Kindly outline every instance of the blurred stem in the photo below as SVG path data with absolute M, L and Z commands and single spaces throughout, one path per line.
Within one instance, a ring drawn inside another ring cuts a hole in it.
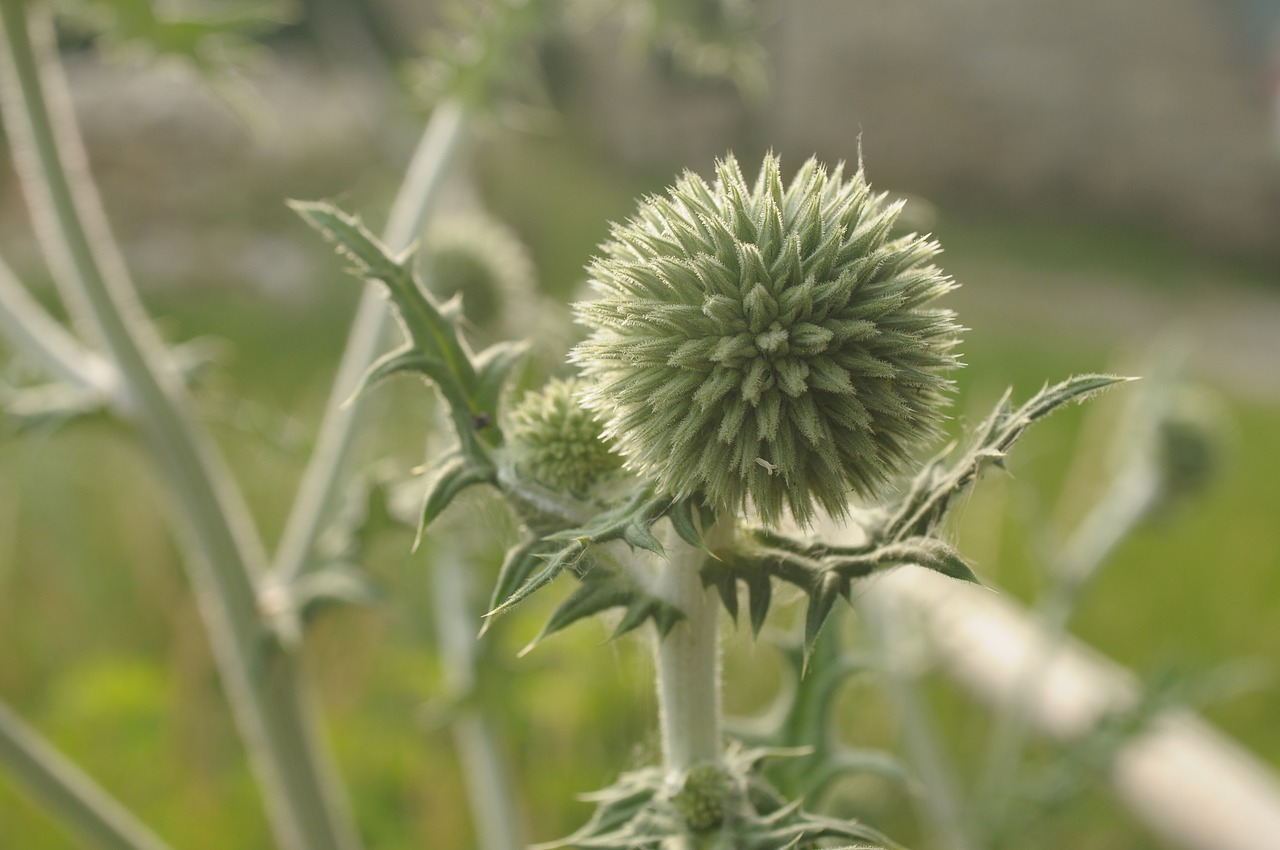
M 225 690 L 259 780 L 277 841 L 284 850 L 349 850 L 360 845 L 315 730 L 309 705 L 304 697 L 299 659 L 283 651 L 259 618 L 254 581 L 267 562 L 243 498 L 210 441 L 192 417 L 182 382 L 141 305 L 112 239 L 87 164 L 56 50 L 51 17 L 37 7 L 28 20 L 28 4 L 20 0 L 0 0 L 0 13 L 7 50 L 0 51 L 3 98 L 0 103 L 22 183 L 55 274 L 74 317 L 92 331 L 114 362 L 148 445 L 173 495 L 173 518 L 186 552 L 186 563 Z
M 332 514 L 340 483 L 345 479 L 366 405 L 362 398 L 352 398 L 367 368 L 381 352 L 391 311 L 377 287 L 365 286 L 330 395 L 314 451 L 302 477 L 273 566 L 274 575 L 286 584 L 306 568 L 316 542 Z M 391 209 L 383 240 L 393 252 L 404 251 L 414 242 L 437 201 L 464 139 L 468 116 L 457 102 L 444 102 L 435 109 L 421 139 Z
M 0 260 L 0 334 L 6 338 L 13 349 L 28 358 L 45 372 L 49 378 L 67 383 L 118 401 L 118 379 L 114 368 L 98 354 L 86 348 L 47 313 L 15 277 L 7 264 Z
M 655 634 L 658 705 L 664 766 L 669 773 L 682 773 L 701 763 L 719 763 L 722 759 L 721 665 L 719 641 L 719 602 L 702 584 L 700 568 L 707 553 L 687 544 L 672 529 L 663 541 L 667 559 L 659 564 L 655 593 L 685 615 L 664 638 Z M 731 521 L 720 521 L 704 535 L 707 546 L 714 551 L 731 542 L 725 538 L 733 533 Z
M 979 846 L 972 840 L 970 824 L 964 817 L 963 802 L 951 766 L 943 753 L 919 686 L 913 673 L 901 669 L 893 659 L 893 632 L 895 620 L 885 608 L 883 600 L 868 596 L 858 601 L 858 611 L 880 658 L 885 660 L 883 671 L 895 718 L 900 728 L 907 756 L 919 777 L 924 790 L 915 796 L 939 846 L 948 850 L 970 850 Z
M 27 726 L 0 702 L 0 763 L 31 798 L 55 815 L 63 825 L 96 847 L 106 850 L 169 850 L 166 844 L 36 732 Z
M 464 776 L 474 826 L 481 850 L 523 850 L 528 844 L 521 826 L 520 808 L 503 752 L 483 704 L 476 696 L 477 652 L 481 645 L 476 638 L 477 622 L 473 612 L 469 576 L 475 572 L 459 552 L 440 551 L 431 570 L 438 637 L 446 691 L 458 703 L 450 725 Z
M 1158 481 L 1141 452 L 1130 452 L 1130 461 L 1113 476 L 1105 493 L 1095 503 L 1062 548 L 1049 571 L 1049 584 L 1036 605 L 1036 617 L 1041 627 L 1036 643 L 1030 650 L 1014 695 L 996 720 L 986 756 L 977 798 L 985 804 L 988 826 L 1000 824 L 1006 813 L 1021 767 L 1022 754 L 1030 731 L 1035 699 L 1056 654 L 1063 645 L 1071 618 L 1087 585 L 1113 550 L 1149 511 L 1158 494 Z

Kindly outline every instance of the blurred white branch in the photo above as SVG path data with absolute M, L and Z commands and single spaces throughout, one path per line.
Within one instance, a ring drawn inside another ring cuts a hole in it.
M 1029 701 L 1032 727 L 1059 740 L 1070 741 L 1087 732 L 1109 712 L 1135 704 L 1137 684 L 1131 673 L 1081 644 L 1067 639 L 1057 650 L 1045 654 L 1039 644 L 1049 638 L 1029 615 L 1006 597 L 908 565 L 878 577 L 866 585 L 866 595 L 885 605 L 908 606 L 917 612 L 944 670 L 985 702 L 997 707 L 1021 698 L 1028 660 L 1036 657 L 1047 659 Z M 1190 712 L 1180 710 L 1163 712 L 1118 752 L 1110 775 L 1116 794 L 1149 828 L 1175 846 L 1196 850 L 1275 850 L 1280 832 L 1280 778 L 1264 763 Z

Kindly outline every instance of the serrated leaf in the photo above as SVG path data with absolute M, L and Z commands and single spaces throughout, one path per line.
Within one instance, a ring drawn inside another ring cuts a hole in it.
M 371 365 L 362 377 L 351 398 L 357 398 L 387 378 L 400 373 L 418 373 L 437 383 L 446 374 L 444 362 L 411 348 L 402 348 L 383 355 Z
M 507 381 L 513 369 L 528 352 L 528 344 L 522 341 L 517 342 L 501 342 L 488 347 L 475 356 L 474 363 L 477 381 L 472 395 L 476 406 L 480 412 L 488 414 L 496 420 L 496 414 Z
M 527 578 L 498 605 L 485 615 L 486 618 L 493 618 L 509 610 L 558 577 L 565 569 L 576 566 L 585 557 L 586 545 L 583 541 L 572 541 L 549 556 L 537 556 L 545 559 L 545 565 Z
M 457 449 L 444 456 L 430 472 L 421 511 L 418 531 L 419 536 L 427 526 L 444 511 L 457 495 L 470 486 L 496 483 L 496 471 L 489 465 L 477 462 Z
M 623 530 L 623 539 L 631 546 L 648 551 L 661 557 L 665 554 L 665 550 L 661 542 L 650 531 L 647 523 L 637 522 L 628 523 Z
M 835 603 L 848 586 L 847 581 L 833 573 L 825 575 L 815 591 L 811 593 L 806 611 L 804 638 L 806 667 L 815 642 Z
M 358 217 L 348 214 L 331 203 L 290 200 L 287 205 L 337 247 L 340 252 L 354 263 L 357 272 L 363 276 L 388 282 L 402 277 L 407 274 L 405 257 L 397 257 L 365 227 Z
M 509 549 L 505 556 L 489 602 L 490 610 L 496 609 L 520 587 L 534 571 L 546 563 L 544 556 L 557 549 L 560 545 L 538 537 L 532 537 L 524 540 Z
M 706 545 L 699 530 L 694 518 L 694 506 L 691 499 L 682 499 L 672 503 L 667 513 L 673 528 L 683 541 L 693 547 L 707 551 Z
M 748 581 L 749 607 L 749 616 L 754 636 L 758 637 L 765 623 L 772 597 L 772 585 L 768 574 L 761 574 Z
M 1012 408 L 1007 391 L 991 414 L 973 431 L 965 449 L 953 460 L 948 459 L 957 452 L 954 448 L 935 459 L 923 469 L 881 527 L 870 529 L 875 537 L 889 541 L 930 535 L 939 527 L 955 498 L 973 484 L 986 466 L 1001 464 L 1009 451 L 1031 425 L 1070 403 L 1084 401 L 1113 386 L 1131 379 L 1114 376 L 1090 374 L 1075 377 L 1043 389 L 1019 408 Z

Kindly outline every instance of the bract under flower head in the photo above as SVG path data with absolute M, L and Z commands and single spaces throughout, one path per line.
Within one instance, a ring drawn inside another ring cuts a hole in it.
M 712 185 L 687 172 L 665 197 L 648 198 L 627 223 L 617 226 L 588 271 L 599 299 L 577 305 L 578 319 L 594 330 L 571 354 L 589 383 L 584 402 L 604 418 L 606 435 L 632 468 L 679 498 L 700 495 L 716 508 L 740 512 L 752 505 L 766 523 L 777 523 L 788 510 L 802 524 L 811 520 L 817 507 L 840 515 L 852 494 L 871 496 L 899 470 L 920 443 L 934 437 L 940 423 L 959 330 L 952 313 L 931 303 L 955 285 L 932 262 L 940 246 L 916 235 L 889 238 L 901 206 L 872 193 L 860 170 L 844 181 L 841 166 L 829 173 L 813 159 L 784 187 L 777 158 L 769 155 L 754 186 L 748 186 L 733 156 L 717 163 L 717 181 Z

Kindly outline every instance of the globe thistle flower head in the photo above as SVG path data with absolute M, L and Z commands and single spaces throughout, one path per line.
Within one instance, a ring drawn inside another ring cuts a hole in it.
M 918 235 L 890 236 L 901 206 L 872 193 L 860 169 L 846 180 L 841 165 L 829 172 L 812 159 L 784 186 L 777 157 L 769 155 L 754 185 L 749 185 L 732 155 L 719 162 L 713 185 L 687 172 L 665 196 L 645 199 L 632 219 L 615 227 L 588 271 L 598 299 L 577 305 L 577 317 L 593 331 L 571 354 L 589 385 L 583 400 L 605 420 L 605 434 L 630 467 L 678 498 L 699 495 L 718 509 L 740 512 L 753 507 L 763 521 L 774 525 L 789 512 L 803 524 L 820 508 L 840 516 L 852 494 L 873 497 L 904 465 L 920 444 L 935 437 L 941 421 L 960 327 L 933 301 L 955 286 L 932 262 L 941 248 Z
M 540 389 L 526 394 L 510 414 L 507 432 L 515 466 L 520 473 L 546 487 L 580 496 L 587 496 L 592 487 L 621 469 L 621 458 L 612 452 L 601 437 L 602 427 L 597 415 L 582 406 L 580 400 L 581 382 L 576 379 L 564 380 L 555 379 Z

